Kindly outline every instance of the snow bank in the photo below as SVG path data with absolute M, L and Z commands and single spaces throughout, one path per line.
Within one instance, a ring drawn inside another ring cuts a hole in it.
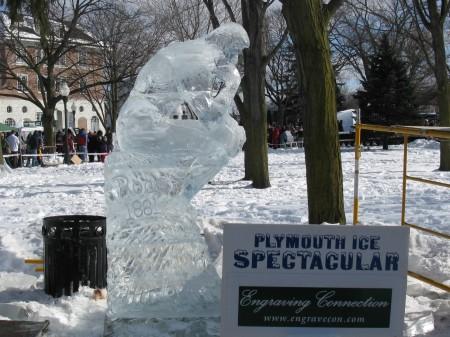
M 413 141 L 408 144 L 408 147 L 419 149 L 425 149 L 438 150 L 440 147 L 440 143 L 437 141 L 425 139 L 418 139 Z
M 83 214 L 104 215 L 103 168 L 101 162 L 75 166 L 41 167 L 16 169 L 6 177 L 0 177 L 0 287 L 0 303 L 8 303 L 0 306 L 0 319 L 14 319 L 22 317 L 35 320 L 50 319 L 50 337 L 102 337 L 106 300 L 92 300 L 92 289 L 84 288 L 75 296 L 55 299 L 43 293 L 43 275 L 35 272 L 32 267 L 23 263 L 24 258 L 38 257 L 42 255 L 42 238 L 41 233 L 42 217 L 61 214 Z M 205 186 L 192 202 L 202 216 L 199 224 L 203 227 L 210 253 L 216 259 L 216 269 L 221 270 L 222 225 L 226 221 L 240 221 L 255 223 L 307 223 L 307 207 L 304 154 L 302 150 L 294 149 L 270 150 L 269 161 L 272 187 L 265 190 L 256 190 L 249 187 L 249 182 L 240 180 L 243 176 L 243 155 L 239 156 L 217 175 L 211 183 Z M 401 146 L 394 146 L 388 151 L 382 151 L 378 147 L 362 153 L 360 188 L 360 221 L 365 225 L 400 225 L 402 161 L 403 151 Z M 450 294 L 441 291 L 409 278 L 406 308 L 405 332 L 420 337 L 450 337 Z M 409 182 L 407 193 L 407 221 L 450 233 L 450 193 L 447 189 Z M 410 247 L 410 269 L 450 284 L 450 247 L 448 242 L 412 230 Z M 438 172 L 439 154 L 435 142 L 423 142 L 419 139 L 409 151 L 409 165 L 410 173 L 418 176 L 450 182 L 450 172 Z M 352 221 L 354 153 L 350 151 L 342 151 L 344 182 L 345 208 L 348 222 Z

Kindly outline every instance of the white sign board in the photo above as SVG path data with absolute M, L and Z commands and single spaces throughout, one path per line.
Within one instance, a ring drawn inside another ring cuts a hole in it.
M 224 230 L 221 337 L 288 337 L 299 336 L 342 337 L 346 336 L 369 337 L 401 337 L 404 319 L 408 257 L 409 228 L 395 226 L 330 226 L 226 224 Z

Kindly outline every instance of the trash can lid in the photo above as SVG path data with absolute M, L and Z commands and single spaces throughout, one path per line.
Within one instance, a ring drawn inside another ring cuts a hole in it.
M 92 215 L 60 215 L 56 216 L 43 217 L 43 221 L 44 225 L 53 226 L 62 226 L 83 224 L 102 225 L 106 223 L 106 217 L 102 216 Z

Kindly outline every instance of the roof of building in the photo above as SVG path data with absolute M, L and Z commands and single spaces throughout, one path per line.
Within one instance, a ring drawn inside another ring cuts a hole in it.
M 18 25 L 18 29 L 20 34 L 22 38 L 34 40 L 39 38 L 39 34 L 35 27 L 34 22 L 31 16 L 26 16 Z M 75 40 L 87 42 L 95 42 L 94 38 L 85 30 L 78 25 L 72 31 L 70 36 L 71 40 Z M 10 21 L 6 14 L 0 11 L 0 14 L 5 23 L 6 26 Z M 66 30 L 71 24 L 71 21 L 65 21 L 63 24 Z M 57 26 L 61 26 L 61 23 L 56 21 L 52 21 L 52 24 L 57 27 Z

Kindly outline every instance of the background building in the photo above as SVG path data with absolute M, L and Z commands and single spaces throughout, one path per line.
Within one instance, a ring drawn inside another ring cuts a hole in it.
M 42 115 L 42 111 L 31 102 L 17 98 L 9 98 L 0 96 L 0 122 L 17 127 L 21 127 L 40 124 Z M 68 104 L 68 126 L 74 128 L 83 128 L 95 131 L 104 129 L 92 107 L 91 103 L 82 97 L 70 97 Z M 57 109 L 55 112 L 55 130 L 62 130 L 64 127 L 64 111 L 63 102 L 57 103 Z
M 17 127 L 21 127 L 40 124 L 44 112 L 39 107 L 28 99 L 31 95 L 42 103 L 41 89 L 37 73 L 30 68 L 30 63 L 19 57 L 17 51 L 11 50 L 5 41 L 7 35 L 3 35 L 0 44 L 0 62 L 5 66 L 0 68 L 0 122 Z M 80 89 L 88 82 L 94 80 L 99 71 L 93 70 L 92 64 L 98 67 L 95 49 L 95 45 L 88 34 L 77 28 L 71 35 L 75 47 L 59 59 L 54 70 L 61 75 L 57 77 L 55 85 L 56 93 L 64 81 L 71 85 L 71 90 Z M 67 103 L 68 117 L 68 126 L 74 128 L 82 128 L 95 131 L 104 129 L 92 104 L 102 104 L 92 102 L 81 92 L 70 95 Z M 39 35 L 35 28 L 32 18 L 24 17 L 17 27 L 20 45 L 26 47 L 26 54 L 36 58 L 35 63 L 31 65 L 39 64 L 39 59 L 44 57 L 39 46 Z M 56 105 L 54 116 L 54 130 L 62 130 L 64 126 L 64 107 L 62 99 Z M 5 1 L 0 0 L 0 11 L 4 11 L 6 6 Z M 4 13 L 0 13 L 3 21 L 9 20 Z M 14 78 L 11 74 L 12 73 L 19 78 Z M 45 68 L 45 62 L 40 66 Z

